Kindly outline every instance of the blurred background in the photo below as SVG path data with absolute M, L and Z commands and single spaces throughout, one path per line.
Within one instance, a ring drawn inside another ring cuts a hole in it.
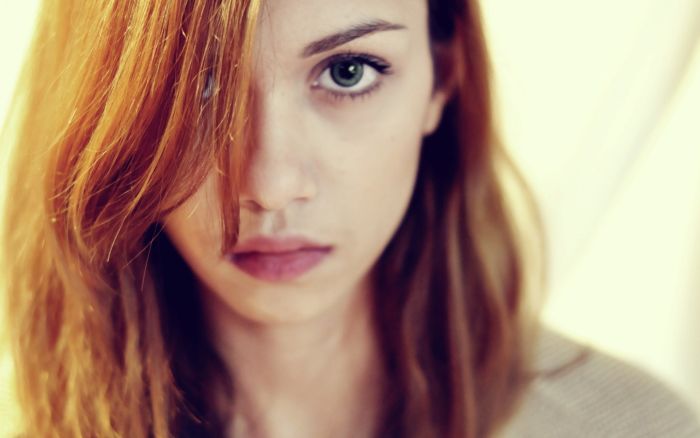
M 500 128 L 506 141 L 531 184 L 541 208 L 548 234 L 549 284 L 543 315 L 546 323 L 583 342 L 590 343 L 663 379 L 700 411 L 700 0 L 490 0 L 482 2 L 494 65 Z M 0 121 L 4 117 L 32 29 L 38 0 L 0 0 Z M 0 413 L 8 412 L 10 402 L 0 393 Z M 0 360 L 0 374 L 6 375 L 10 369 L 8 360 Z M 3 173 L 6 157 L 0 154 L 0 177 Z
M 589 342 L 662 378 L 700 411 L 700 0 L 490 0 L 482 1 L 495 71 L 501 127 L 506 141 L 533 188 L 544 216 L 549 246 L 549 285 L 543 319 L 550 325 L 582 341 Z

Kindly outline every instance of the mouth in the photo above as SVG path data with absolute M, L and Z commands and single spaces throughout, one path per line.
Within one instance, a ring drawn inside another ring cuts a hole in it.
M 238 268 L 249 275 L 261 280 L 275 282 L 289 281 L 295 279 L 312 270 L 324 261 L 332 253 L 332 246 L 319 244 L 304 238 L 291 237 L 281 238 L 257 237 L 243 242 L 235 248 L 233 253 L 228 256 L 229 260 Z

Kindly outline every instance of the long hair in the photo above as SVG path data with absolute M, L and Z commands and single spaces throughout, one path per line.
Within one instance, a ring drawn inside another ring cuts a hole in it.
M 535 288 L 541 280 L 539 257 L 543 253 L 539 217 L 525 183 L 497 137 L 492 107 L 490 68 L 478 3 L 466 0 L 429 0 L 430 28 L 437 85 L 454 89 L 437 130 L 424 141 L 417 183 L 409 209 L 396 235 L 385 251 L 375 269 L 378 291 L 376 309 L 390 375 L 394 376 L 393 407 L 387 413 L 386 436 L 453 437 L 487 437 L 504 423 L 516 407 L 519 396 L 528 382 L 528 359 L 532 342 L 536 301 L 526 299 L 526 290 Z
M 255 0 L 90 1 L 46 0 L 41 10 L 34 40 L 4 133 L 12 144 L 1 253 L 6 297 L 5 319 L 15 365 L 17 392 L 26 436 L 134 437 L 221 436 L 225 419 L 219 417 L 213 387 L 232 383 L 207 338 L 193 275 L 162 232 L 160 221 L 196 191 L 211 168 L 218 170 L 224 248 L 234 245 L 238 230 L 237 190 L 250 126 L 252 41 L 260 4 Z M 453 90 L 438 130 L 424 141 L 417 184 L 408 212 L 373 270 L 376 321 L 390 377 L 379 436 L 456 437 L 486 436 L 507 420 L 524 385 L 530 315 L 524 299 L 527 269 L 523 233 L 506 193 L 507 180 L 527 199 L 527 192 L 494 133 L 488 60 L 477 2 L 464 0 L 429 0 L 430 29 L 437 82 Z

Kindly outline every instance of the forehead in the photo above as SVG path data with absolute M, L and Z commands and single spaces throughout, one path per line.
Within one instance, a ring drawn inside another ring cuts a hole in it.
M 291 50 L 297 56 L 306 44 L 359 23 L 381 20 L 405 26 L 408 32 L 422 34 L 427 32 L 427 0 L 267 0 L 262 3 L 259 25 L 258 42 L 260 48 L 277 52 L 282 51 L 287 56 Z

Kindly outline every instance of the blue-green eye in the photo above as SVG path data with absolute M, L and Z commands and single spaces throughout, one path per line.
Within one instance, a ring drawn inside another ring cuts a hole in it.
M 389 74 L 390 65 L 379 58 L 369 55 L 348 53 L 334 56 L 326 62 L 326 67 L 313 84 L 314 88 L 319 88 L 327 90 L 335 96 L 347 95 L 352 97 L 360 95 L 372 90 L 379 84 L 381 75 Z
M 351 87 L 357 84 L 362 80 L 364 72 L 364 64 L 363 64 L 357 60 L 348 60 L 335 63 L 330 68 L 330 75 L 332 80 L 338 85 L 345 88 Z

